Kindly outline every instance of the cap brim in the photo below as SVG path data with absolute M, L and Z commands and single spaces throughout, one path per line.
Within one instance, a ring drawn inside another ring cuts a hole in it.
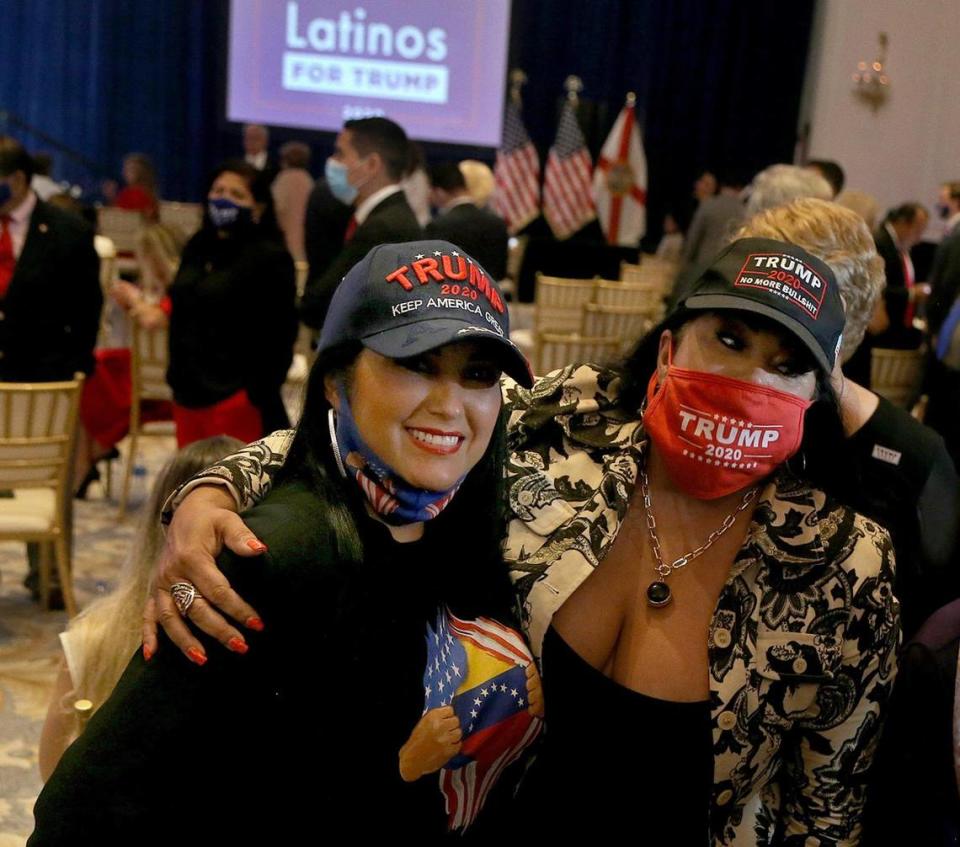
M 380 354 L 392 358 L 405 358 L 420 355 L 443 345 L 459 341 L 478 341 L 496 344 L 504 372 L 522 386 L 528 388 L 533 385 L 533 376 L 526 358 L 517 346 L 506 337 L 500 335 L 492 329 L 486 330 L 471 323 L 450 318 L 424 321 L 393 328 L 361 338 L 363 345 Z
M 682 303 L 684 307 L 691 310 L 733 310 L 752 313 L 766 317 L 783 326 L 798 338 L 809 350 L 817 362 L 827 374 L 831 373 L 832 367 L 822 347 L 810 331 L 798 321 L 778 309 L 747 298 L 717 293 L 693 294 Z

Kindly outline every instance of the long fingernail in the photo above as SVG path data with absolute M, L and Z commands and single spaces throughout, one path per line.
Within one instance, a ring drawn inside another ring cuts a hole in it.
M 253 616 L 248 618 L 245 625 L 248 628 L 255 631 L 260 632 L 264 630 L 264 625 L 262 621 L 259 617 Z
M 147 645 L 145 643 L 142 648 L 142 652 L 143 656 L 146 661 L 150 661 L 154 654 L 153 650 Z
M 242 655 L 247 653 L 249 647 L 245 641 L 238 637 L 231 637 L 227 643 L 229 649 L 234 652 Z
M 247 543 L 248 548 L 257 553 L 262 553 L 267 551 L 267 545 L 258 540 L 253 538 L 247 540 L 246 545 Z
M 199 648 L 192 647 L 187 650 L 188 657 L 197 665 L 202 666 L 207 662 L 207 657 Z

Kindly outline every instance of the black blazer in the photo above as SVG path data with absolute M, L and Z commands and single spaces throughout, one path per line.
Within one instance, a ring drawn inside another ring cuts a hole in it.
M 933 335 L 938 331 L 950 310 L 960 290 L 960 224 L 943 239 L 936 251 L 930 276 L 931 292 L 927 308 L 929 330 Z
M 380 244 L 412 241 L 422 238 L 422 231 L 402 189 L 381 201 L 358 227 L 351 241 L 345 245 L 321 275 L 308 280 L 300 305 L 300 318 L 306 325 L 317 328 L 321 327 L 334 291 L 346 273 L 374 247 Z
M 875 241 L 878 253 L 884 261 L 886 280 L 884 295 L 888 315 L 892 325 L 903 326 L 903 320 L 909 298 L 902 261 L 901 254 L 885 226 L 880 226 L 875 235 Z
M 94 365 L 93 355 L 103 302 L 99 276 L 99 259 L 93 245 L 93 232 L 84 221 L 39 200 L 30 219 L 28 232 L 6 295 L 0 303 L 0 379 L 7 381 L 52 381 L 71 378 L 76 371 L 91 373 Z
M 507 227 L 504 220 L 492 212 L 479 208 L 472 203 L 463 203 L 441 213 L 426 225 L 424 232 L 426 238 L 446 240 L 460 247 L 479 262 L 492 278 L 500 281 L 506 274 L 508 239 Z

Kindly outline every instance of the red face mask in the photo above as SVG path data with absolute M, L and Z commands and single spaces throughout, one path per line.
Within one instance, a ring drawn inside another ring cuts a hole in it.
M 643 422 L 647 434 L 662 457 L 672 482 L 692 497 L 706 500 L 719 498 L 754 484 L 768 475 L 800 448 L 803 431 L 803 416 L 812 403 L 788 393 L 727 377 L 675 367 L 670 363 L 665 377 L 658 389 L 655 371 L 649 382 Z

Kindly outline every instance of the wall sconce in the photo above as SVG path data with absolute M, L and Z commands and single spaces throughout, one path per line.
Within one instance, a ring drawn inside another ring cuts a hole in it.
M 874 61 L 870 63 L 863 61 L 858 62 L 857 69 L 852 75 L 854 85 L 853 92 L 855 96 L 870 106 L 874 113 L 885 103 L 889 95 L 890 87 L 890 80 L 885 71 L 886 54 L 888 43 L 887 33 L 882 32 L 878 34 L 879 49 L 878 54 Z

